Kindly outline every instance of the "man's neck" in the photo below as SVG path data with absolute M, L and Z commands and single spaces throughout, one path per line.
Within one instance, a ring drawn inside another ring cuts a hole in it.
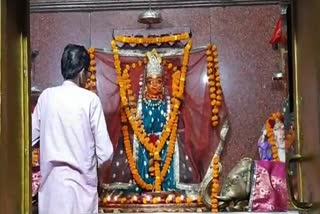
M 72 82 L 78 86 L 80 86 L 80 80 L 78 76 L 76 76 L 76 77 L 72 79 L 68 79 L 68 81 Z

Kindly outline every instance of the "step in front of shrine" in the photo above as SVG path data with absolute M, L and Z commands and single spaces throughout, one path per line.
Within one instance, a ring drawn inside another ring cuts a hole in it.
M 299 212 L 297 211 L 289 211 L 285 212 L 271 212 L 273 213 L 269 212 L 233 212 L 231 213 L 240 214 L 299 214 Z M 172 213 L 176 214 L 180 213 L 178 214 L 182 214 L 199 213 L 197 212 L 186 212 L 182 213 L 178 212 L 171 212 Z M 169 212 L 157 212 L 157 214 L 166 214 L 171 213 Z M 200 213 L 207 214 L 212 214 L 212 212 L 202 212 Z M 223 214 L 228 212 L 219 212 L 216 214 Z M 146 214 L 155 214 L 154 212 L 152 213 L 143 213 Z M 117 213 L 115 212 L 107 212 L 110 213 Z M 107 214 L 106 211 L 105 214 Z M 230 213 L 229 211 L 228 213 Z

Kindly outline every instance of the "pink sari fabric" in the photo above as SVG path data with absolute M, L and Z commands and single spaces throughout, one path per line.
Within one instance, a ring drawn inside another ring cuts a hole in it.
M 40 171 L 35 171 L 37 172 L 32 172 L 32 197 L 34 197 L 38 192 L 38 191 L 40 184 L 41 174 L 40 176 Z
M 255 168 L 253 181 L 252 190 L 250 198 L 250 210 L 257 212 L 266 212 L 277 211 L 275 212 L 287 211 L 287 206 L 288 200 L 286 180 L 286 174 L 285 163 L 277 161 L 266 161 L 260 160 L 255 162 Z

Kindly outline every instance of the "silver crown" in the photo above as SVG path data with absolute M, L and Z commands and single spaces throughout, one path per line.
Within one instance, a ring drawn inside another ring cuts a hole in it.
M 147 66 L 146 76 L 148 77 L 153 76 L 162 76 L 163 70 L 161 63 L 162 60 L 160 55 L 157 53 L 156 49 L 152 49 L 154 50 L 147 52 L 148 61 Z

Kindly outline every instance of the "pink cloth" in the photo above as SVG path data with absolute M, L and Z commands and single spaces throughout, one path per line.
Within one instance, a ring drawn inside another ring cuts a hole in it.
M 255 168 L 253 184 L 250 199 L 250 205 L 251 211 L 260 212 L 268 212 L 275 211 L 279 212 L 283 211 L 287 211 L 287 205 L 288 201 L 286 179 L 286 174 L 285 163 L 277 161 L 255 161 Z
M 41 175 L 40 176 L 40 171 L 36 171 L 38 172 L 33 172 L 32 175 L 32 197 L 34 197 L 38 192 L 39 187 L 40 183 Z

